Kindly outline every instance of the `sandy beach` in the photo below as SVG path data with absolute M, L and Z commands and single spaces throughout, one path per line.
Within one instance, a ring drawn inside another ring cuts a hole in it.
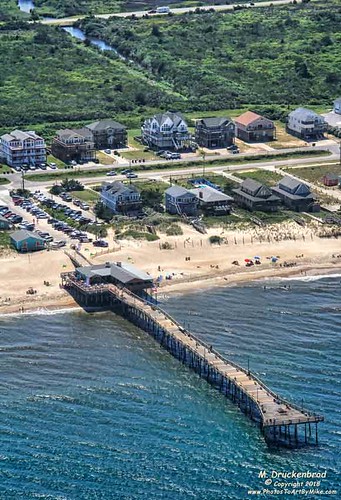
M 212 227 L 204 236 L 188 226 L 181 226 L 184 232 L 182 236 L 161 236 L 159 240 L 152 242 L 131 240 L 115 241 L 113 233 L 109 234 L 110 250 L 96 254 L 93 245 L 84 245 L 80 251 L 93 263 L 111 261 L 125 261 L 130 262 L 149 273 L 155 278 L 162 276 L 159 292 L 160 297 L 173 293 L 189 293 L 216 286 L 229 286 L 258 279 L 298 276 L 304 278 L 305 276 L 331 274 L 341 272 L 341 247 L 339 239 L 317 237 L 322 228 L 312 223 L 305 227 L 298 226 L 294 221 L 262 228 L 244 229 L 230 231 Z M 20 255 L 12 251 L 2 254 L 0 258 L 0 314 L 27 312 L 31 310 L 56 309 L 74 307 L 78 304 L 60 287 L 60 273 L 74 269 L 69 257 L 61 250 Z M 223 239 L 220 245 L 211 245 L 208 238 L 213 235 L 218 235 Z M 253 260 L 256 256 L 260 257 L 261 264 L 247 267 L 245 259 Z M 165 241 L 171 249 L 161 249 Z M 30 288 L 35 292 L 31 294 L 27 293 Z M 82 265 L 86 265 L 85 260 L 80 259 Z M 279 258 L 275 263 L 271 257 Z

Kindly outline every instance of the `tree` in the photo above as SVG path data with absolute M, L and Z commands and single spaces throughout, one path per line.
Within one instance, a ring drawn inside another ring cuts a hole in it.
M 112 219 L 114 213 L 101 202 L 99 202 L 101 201 L 97 202 L 94 208 L 94 212 L 98 218 L 108 222 Z
M 64 191 L 80 191 L 84 190 L 84 186 L 80 181 L 73 179 L 66 179 L 62 181 L 61 186 Z

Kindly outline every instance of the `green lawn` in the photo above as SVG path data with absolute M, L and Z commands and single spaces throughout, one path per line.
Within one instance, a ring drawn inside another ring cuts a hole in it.
M 81 191 L 74 191 L 72 192 L 72 196 L 82 201 L 86 202 L 90 204 L 94 204 L 98 201 L 100 197 L 99 193 L 90 189 L 85 189 Z
M 51 154 L 49 155 L 47 155 L 47 162 L 50 163 L 52 162 L 56 164 L 58 169 L 62 169 L 65 168 L 66 164 L 62 161 L 55 157 Z
M 10 183 L 10 180 L 6 178 L 0 177 L 0 185 L 5 185 Z
M 233 173 L 234 176 L 244 179 L 250 178 L 268 186 L 275 186 L 278 182 L 283 177 L 275 172 L 261 169 L 258 170 L 253 170 Z
M 0 174 L 9 174 L 13 173 L 13 171 L 10 167 L 6 165 L 1 165 L 0 163 Z

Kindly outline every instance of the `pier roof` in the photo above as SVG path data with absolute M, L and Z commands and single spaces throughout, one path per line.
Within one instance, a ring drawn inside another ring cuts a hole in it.
M 106 277 L 111 277 L 116 280 L 124 284 L 127 284 L 135 280 L 148 282 L 152 281 L 152 277 L 148 274 L 129 263 L 119 262 L 107 262 L 101 264 L 81 267 L 77 268 L 77 272 L 85 278 Z

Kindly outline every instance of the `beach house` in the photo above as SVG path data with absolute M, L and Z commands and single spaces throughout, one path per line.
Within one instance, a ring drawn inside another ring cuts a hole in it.
M 316 201 L 314 194 L 310 190 L 309 186 L 297 179 L 285 175 L 276 186 L 272 188 L 272 192 L 281 199 L 282 203 L 290 209 L 299 212 L 316 212 L 320 210 L 320 206 Z
M 197 188 L 191 189 L 191 192 L 196 196 L 198 203 L 199 209 L 207 215 L 225 215 L 231 213 L 231 205 L 233 201 L 232 197 L 210 186 L 206 185 L 203 185 Z
M 143 143 L 156 150 L 179 150 L 183 149 L 191 138 L 187 124 L 180 113 L 172 112 L 165 112 L 167 113 L 157 114 L 152 117 L 145 120 L 141 128 L 142 139 Z
M 236 128 L 236 136 L 240 139 L 247 142 L 260 142 L 273 141 L 276 137 L 276 129 L 275 125 L 273 121 L 269 119 L 251 111 L 247 111 L 238 117 L 234 119 L 235 124 Z
M 72 160 L 79 162 L 79 161 L 83 162 L 90 161 L 96 158 L 96 153 L 91 131 L 86 128 L 79 129 L 65 129 L 57 131 L 56 135 L 53 139 L 51 149 L 54 156 L 65 162 L 68 162 Z
M 324 133 L 327 129 L 327 123 L 324 118 L 313 111 L 305 108 L 297 108 L 288 115 L 287 123 L 286 127 L 287 131 L 293 135 L 306 140 L 315 140 L 323 138 Z
M 15 249 L 19 252 L 31 252 L 44 249 L 46 248 L 46 241 L 36 233 L 31 231 L 23 230 L 19 230 L 10 234 L 11 243 Z
M 113 212 L 128 215 L 132 215 L 141 210 L 142 206 L 141 195 L 137 188 L 132 184 L 124 184 L 118 180 L 112 183 L 103 183 L 100 196 L 103 204 Z
M 2 135 L 0 139 L 0 156 L 7 165 L 14 168 L 18 168 L 26 164 L 30 166 L 38 166 L 41 164 L 46 162 L 46 147 L 44 139 L 38 135 L 33 131 L 24 132 L 20 130 L 15 130 L 10 133 Z
M 239 187 L 233 190 L 235 200 L 238 205 L 251 211 L 257 211 L 272 212 L 277 211 L 280 203 L 280 198 L 272 193 L 268 187 L 255 180 L 248 178 L 243 181 Z
M 165 192 L 165 201 L 166 211 L 171 214 L 193 216 L 197 215 L 198 207 L 198 199 L 196 195 L 191 191 L 184 188 L 180 186 L 175 185 L 168 188 Z
M 226 148 L 234 143 L 235 133 L 235 125 L 231 118 L 225 117 L 217 118 L 213 117 L 205 118 L 196 121 L 195 126 L 195 141 L 199 146 L 209 148 Z
M 107 148 L 116 149 L 126 147 L 127 143 L 127 130 L 125 126 L 113 120 L 109 119 L 105 119 L 90 124 L 85 127 L 87 129 L 91 132 L 93 141 L 96 149 L 103 149 Z

